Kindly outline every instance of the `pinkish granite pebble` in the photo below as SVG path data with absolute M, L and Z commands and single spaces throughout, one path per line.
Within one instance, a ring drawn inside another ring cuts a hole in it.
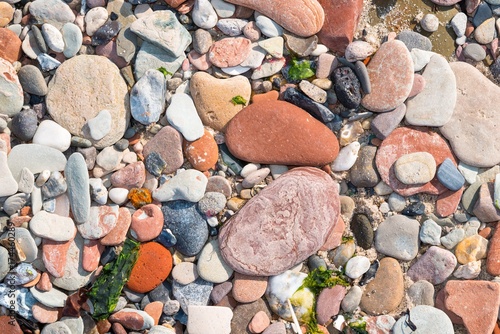
M 131 223 L 131 215 L 130 210 L 124 207 L 120 207 L 118 211 L 118 218 L 115 226 L 107 235 L 103 237 L 100 241 L 102 245 L 110 246 L 114 246 L 124 242 Z
M 211 47 L 208 53 L 208 57 L 210 62 L 214 65 L 221 68 L 225 67 L 229 67 L 236 66 L 243 62 L 250 54 L 251 50 L 251 42 L 249 39 L 241 37 L 231 38 L 225 38 L 214 43 Z
M 123 168 L 112 174 L 111 179 L 112 185 L 116 188 L 125 188 L 129 190 L 133 188 L 141 188 L 145 181 L 146 177 L 146 172 L 144 164 L 141 160 L 130 164 Z
M 436 246 L 432 246 L 409 268 L 407 275 L 415 282 L 422 280 L 426 280 L 435 285 L 444 282 L 453 272 L 457 264 L 457 259 L 453 253 L 445 249 Z
M 104 246 L 100 244 L 99 240 L 92 240 L 84 239 L 83 256 L 83 260 L 82 265 L 83 269 L 90 272 L 96 270 L 99 265 L 99 261 L 102 253 L 104 250 Z
M 163 172 L 165 174 L 169 174 L 174 172 L 183 165 L 183 160 L 182 146 L 183 140 L 181 135 L 177 130 L 170 126 L 165 126 L 150 140 L 144 145 L 143 154 L 145 158 L 151 153 L 154 152 L 158 153 L 166 163 L 166 167 Z
M 316 304 L 317 319 L 319 324 L 324 324 L 330 320 L 331 318 L 339 313 L 341 303 L 343 299 L 346 294 L 346 288 L 342 286 L 338 285 L 331 288 L 327 288 L 322 290 L 317 299 Z
M 163 214 L 160 208 L 155 204 L 149 204 L 144 206 L 143 206 L 135 212 L 132 216 L 132 220 L 130 228 L 130 232 L 132 236 L 139 241 L 142 242 L 153 240 L 155 238 L 161 233 L 163 226 L 164 221 L 163 218 Z

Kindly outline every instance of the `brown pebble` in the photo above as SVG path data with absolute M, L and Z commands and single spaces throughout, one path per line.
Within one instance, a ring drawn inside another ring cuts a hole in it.
M 36 288 L 41 291 L 45 292 L 50 290 L 51 288 L 52 290 L 52 283 L 51 283 L 49 275 L 45 272 L 43 272 L 40 279 L 36 285 Z

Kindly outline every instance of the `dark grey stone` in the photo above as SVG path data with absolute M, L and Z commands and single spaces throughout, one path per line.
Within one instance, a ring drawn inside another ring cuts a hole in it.
M 14 135 L 18 138 L 23 141 L 28 141 L 32 139 L 37 129 L 37 125 L 38 121 L 36 112 L 32 109 L 28 109 L 20 112 L 13 117 L 11 123 L 11 130 Z
M 323 123 L 327 123 L 333 121 L 337 116 L 329 109 L 323 105 L 314 101 L 301 92 L 294 88 L 291 87 L 285 90 L 283 97 L 284 100 L 293 104 L 303 109 L 317 119 Z
M 40 29 L 35 25 L 31 25 L 31 30 L 36 43 L 42 53 L 48 53 L 48 48 L 46 43 L 44 39 Z
M 102 26 L 93 34 L 91 42 L 93 46 L 96 46 L 105 44 L 115 37 L 119 32 L 121 28 L 121 23 L 117 20 L 115 21 L 109 20 Z
M 164 281 L 164 282 L 148 293 L 149 298 L 152 302 L 155 301 L 160 301 L 163 303 L 165 303 L 170 300 L 170 296 L 172 292 L 172 288 L 170 283 L 166 281 Z
M 92 170 L 94 168 L 97 154 L 97 149 L 93 146 L 86 148 L 82 148 L 80 147 L 75 151 L 83 155 L 88 170 Z
M 196 203 L 180 200 L 163 203 L 162 211 L 164 215 L 164 228 L 170 229 L 176 238 L 177 240 L 175 247 L 178 251 L 187 256 L 193 256 L 199 253 L 205 244 L 208 238 L 208 229 L 207 224 L 203 216 L 197 208 Z
M 349 109 L 354 109 L 359 107 L 361 100 L 360 83 L 356 75 L 353 70 L 349 67 L 344 66 L 335 69 L 331 75 L 331 79 L 334 84 L 334 89 L 339 102 L 344 106 Z
M 74 153 L 69 158 L 65 170 L 65 175 L 67 180 L 68 190 L 68 196 L 74 219 L 77 224 L 82 224 L 86 222 L 89 216 L 91 203 L 89 187 L 89 177 L 87 169 L 87 165 L 82 154 Z
M 492 17 L 492 11 L 490 7 L 487 3 L 483 2 L 481 3 L 480 3 L 472 20 L 474 27 L 477 27 L 483 23 L 483 22 Z
M 452 159 L 446 158 L 443 162 L 438 168 L 437 173 L 437 178 L 444 186 L 450 190 L 455 191 L 459 190 L 465 183 L 465 179 L 455 166 L 451 160 Z
M 128 148 L 129 144 L 129 141 L 126 139 L 122 138 L 114 144 L 114 147 L 119 151 L 123 151 Z
M 430 39 L 416 32 L 408 30 L 400 32 L 396 39 L 402 41 L 407 47 L 410 52 L 414 48 L 415 48 L 427 51 L 432 51 L 432 44 Z
M 48 92 L 48 88 L 44 78 L 40 70 L 36 66 L 30 65 L 25 65 L 19 70 L 18 74 L 19 80 L 24 92 L 40 96 L 45 96 Z
M 325 260 L 320 257 L 317 255 L 313 255 L 309 257 L 307 261 L 307 265 L 310 271 L 322 267 L 326 269 L 327 267 Z
M 166 168 L 167 164 L 160 154 L 156 152 L 152 152 L 146 156 L 145 161 L 145 167 L 148 172 L 157 177 L 161 176 L 164 169 Z
M 363 214 L 355 214 L 352 219 L 350 225 L 352 231 L 356 240 L 357 245 L 365 249 L 369 249 L 372 245 L 374 237 L 373 227 L 372 227 L 370 222 L 367 216 Z
M 375 160 L 375 156 L 377 151 L 377 147 L 371 146 L 366 145 L 361 148 L 358 154 L 358 158 L 353 166 L 350 170 L 350 179 L 353 184 L 357 187 L 376 187 L 374 186 L 380 182 L 380 178 L 376 169 Z
M 358 78 L 360 82 L 361 88 L 365 94 L 367 94 L 371 93 L 371 85 L 367 69 L 365 65 L 362 61 L 356 61 L 354 65 L 354 71 Z

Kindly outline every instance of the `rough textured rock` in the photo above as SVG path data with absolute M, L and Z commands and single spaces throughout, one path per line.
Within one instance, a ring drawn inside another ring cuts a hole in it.
M 448 190 L 440 183 L 436 177 L 431 181 L 423 185 L 405 185 L 396 178 L 393 165 L 397 159 L 406 154 L 416 152 L 427 152 L 433 155 L 436 165 L 440 165 L 447 157 L 456 165 L 456 161 L 446 142 L 437 133 L 428 131 L 426 128 L 412 128 L 402 127 L 393 131 L 382 143 L 377 152 L 376 161 L 377 168 L 383 181 L 389 185 L 394 191 L 403 196 L 409 196 L 414 194 L 423 192 L 431 194 L 439 194 Z
M 487 257 L 486 268 L 487 272 L 491 275 L 496 276 L 500 275 L 500 229 L 497 223 L 495 232 L 489 243 L 489 248 Z
M 279 274 L 304 260 L 315 252 L 321 247 L 338 220 L 340 209 L 336 184 L 332 180 L 326 173 L 314 168 L 296 168 L 284 174 L 247 203 L 234 217 L 221 228 L 219 239 L 222 256 L 231 267 L 236 271 L 244 274 L 266 276 Z M 259 235 L 258 239 L 249 239 L 247 235 Z M 268 256 L 273 253 L 273 257 Z
M 325 21 L 321 29 L 318 34 L 319 41 L 333 51 L 343 54 L 347 46 L 352 40 L 362 13 L 363 5 L 363 0 L 357 0 L 353 1 L 347 0 L 340 0 L 336 1 L 326 0 L 319 0 L 320 3 L 325 13 Z
M 103 148 L 113 144 L 122 138 L 128 125 L 130 116 L 128 91 L 127 86 L 117 67 L 105 57 L 88 55 L 80 55 L 65 61 L 57 70 L 49 85 L 49 92 L 46 98 L 47 107 L 50 114 L 55 121 L 74 135 L 90 140 L 96 148 Z M 93 140 L 86 124 L 87 120 L 95 118 L 102 109 L 106 109 L 110 112 L 112 119 L 111 131 L 101 139 L 97 141 Z M 105 77 L 101 73 L 106 73 Z
M 491 333 L 494 329 L 498 313 L 498 309 L 500 305 L 500 286 L 498 283 L 485 281 L 460 281 L 454 280 L 448 282 L 444 289 L 445 298 L 444 303 L 447 309 L 462 319 L 465 326 L 470 334 L 474 334 Z
M 139 250 L 139 255 L 136 263 L 132 269 L 127 287 L 132 290 L 141 293 L 145 293 L 151 291 L 163 282 L 169 275 L 172 269 L 172 258 L 170 252 L 160 244 L 155 242 L 142 243 Z
M 237 76 L 227 79 L 218 79 L 205 72 L 200 71 L 194 74 L 190 81 L 190 88 L 193 100 L 199 115 L 204 125 L 208 126 L 218 131 L 225 131 L 226 126 L 231 119 L 246 106 L 238 104 L 234 105 L 231 101 L 232 98 L 238 95 L 242 96 L 246 101 L 250 101 L 251 89 L 250 83 L 248 79 L 242 76 Z
M 362 105 L 371 111 L 378 112 L 388 111 L 394 109 L 404 102 L 410 93 L 413 85 L 414 77 L 414 71 L 413 62 L 410 53 L 402 41 L 392 40 L 381 45 L 379 49 L 368 65 L 367 68 L 371 86 L 371 93 L 366 95 L 362 100 Z
M 450 120 L 440 128 L 441 133 L 449 140 L 454 152 L 459 160 L 469 165 L 479 167 L 490 167 L 500 162 L 500 147 L 490 144 L 499 140 L 500 133 L 497 129 L 500 125 L 495 109 L 500 102 L 500 89 L 488 79 L 478 70 L 471 65 L 464 62 L 449 63 L 455 75 L 458 93 L 454 112 Z
M 256 10 L 273 20 L 287 30 L 301 37 L 307 37 L 316 34 L 322 27 L 325 19 L 324 12 L 317 0 L 277 0 L 272 2 L 264 0 L 228 0 L 228 2 Z M 297 8 L 301 8 L 298 12 Z
M 381 260 L 379 268 L 375 276 L 374 280 L 367 285 L 361 299 L 360 306 L 362 310 L 369 314 L 374 315 L 386 314 L 392 312 L 400 303 L 404 296 L 404 287 L 403 274 L 398 262 L 398 261 L 392 258 L 386 257 Z
M 338 154 L 338 142 L 334 134 L 328 128 L 301 109 L 287 102 L 279 101 L 262 101 L 248 106 L 235 116 L 228 126 L 226 133 L 226 142 L 231 153 L 242 160 L 258 163 L 293 165 L 321 166 L 332 162 Z

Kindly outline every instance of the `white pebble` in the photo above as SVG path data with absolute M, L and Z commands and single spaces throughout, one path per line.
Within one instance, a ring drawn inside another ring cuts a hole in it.
M 356 141 L 348 145 L 341 149 L 337 157 L 333 163 L 332 163 L 331 167 L 333 172 L 345 171 L 349 170 L 353 166 L 356 161 L 360 147 L 360 143 Z
M 128 189 L 122 188 L 114 188 L 109 191 L 108 196 L 111 201 L 119 205 L 121 205 L 127 202 L 128 200 L 128 193 L 129 193 Z

